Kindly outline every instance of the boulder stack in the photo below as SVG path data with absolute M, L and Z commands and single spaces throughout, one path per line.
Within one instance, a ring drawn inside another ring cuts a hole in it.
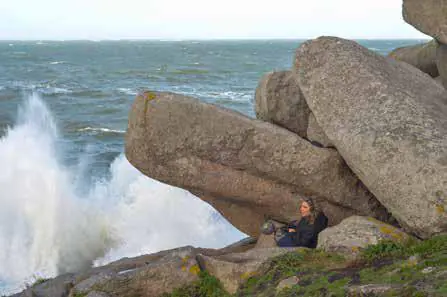
M 295 133 L 272 124 L 249 118 L 239 113 L 199 101 L 193 98 L 171 93 L 146 92 L 137 97 L 129 115 L 129 126 L 126 137 L 126 156 L 132 164 L 146 175 L 171 185 L 186 189 L 211 204 L 227 218 L 235 226 L 245 233 L 255 237 L 259 236 L 259 228 L 266 217 L 286 222 L 297 218 L 299 198 L 305 196 L 315 197 L 329 218 L 332 225 L 353 214 L 369 215 L 382 220 L 388 220 L 389 216 L 386 210 L 369 192 L 352 172 L 341 157 L 335 150 L 316 147 Z
M 321 126 L 349 166 L 406 230 L 423 238 L 447 231 L 447 195 L 445 189 L 447 181 L 447 92 L 429 76 L 414 68 L 406 67 L 402 64 L 378 55 L 352 41 L 331 37 L 322 37 L 304 44 L 298 49 L 295 61 L 295 71 L 298 82 L 310 108 Z

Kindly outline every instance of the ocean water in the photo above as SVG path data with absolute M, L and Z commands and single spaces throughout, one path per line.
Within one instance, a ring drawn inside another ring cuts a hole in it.
M 299 40 L 276 41 L 260 40 L 256 41 L 45 41 L 0 41 L 0 294 L 9 294 L 40 277 L 52 277 L 61 273 L 80 270 L 93 265 L 100 265 L 127 256 L 133 256 L 188 244 L 205 247 L 221 247 L 244 237 L 213 209 L 186 191 L 162 184 L 141 174 L 129 164 L 123 155 L 124 137 L 129 109 L 137 92 L 144 89 L 178 92 L 239 111 L 254 118 L 253 97 L 258 81 L 264 73 L 274 70 L 290 69 Z M 420 40 L 360 40 L 361 44 L 383 55 L 397 47 L 424 42 Z

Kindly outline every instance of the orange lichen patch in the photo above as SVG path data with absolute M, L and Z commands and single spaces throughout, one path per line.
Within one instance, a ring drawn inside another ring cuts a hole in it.
M 438 214 L 443 214 L 447 211 L 445 211 L 445 207 L 442 205 L 436 205 L 436 210 Z
M 251 277 L 256 275 L 256 272 L 254 271 L 248 271 L 250 272 L 246 272 L 242 274 L 241 274 L 240 278 L 244 280 L 245 280 Z
M 383 225 L 379 227 L 379 231 L 384 234 L 389 236 L 393 239 L 398 241 L 402 241 L 404 238 L 403 234 L 393 227 L 391 226 L 385 225 Z
M 198 275 L 200 271 L 200 267 L 196 264 L 192 266 L 191 266 L 189 270 L 189 272 L 195 275 Z
M 156 94 L 152 92 L 146 92 L 144 95 L 146 100 L 150 101 L 156 99 Z
M 182 262 L 185 263 L 190 259 L 190 256 L 186 256 L 182 258 Z
M 360 251 L 360 248 L 357 246 L 353 246 L 352 248 L 351 246 L 351 251 L 354 253 L 356 253 Z

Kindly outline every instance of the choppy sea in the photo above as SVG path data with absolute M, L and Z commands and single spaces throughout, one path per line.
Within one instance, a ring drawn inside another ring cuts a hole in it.
M 207 247 L 221 247 L 245 237 L 207 204 L 183 190 L 165 185 L 142 175 L 127 162 L 123 155 L 124 137 L 129 109 L 137 92 L 144 89 L 178 92 L 233 109 L 253 117 L 253 100 L 255 89 L 261 76 L 268 71 L 291 68 L 295 50 L 302 40 L 258 40 L 251 41 L 0 41 L 0 295 L 15 292 L 39 278 L 53 277 L 58 274 L 83 269 L 92 265 L 101 265 L 125 256 L 133 256 L 184 245 Z M 423 40 L 359 40 L 361 44 L 383 55 L 398 47 L 424 42 Z

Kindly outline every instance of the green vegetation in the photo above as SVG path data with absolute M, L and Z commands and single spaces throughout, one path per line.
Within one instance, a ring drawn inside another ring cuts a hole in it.
M 370 246 L 363 251 L 362 257 L 365 261 L 370 263 L 379 260 L 389 258 L 397 259 L 401 259 L 409 257 L 413 255 L 418 255 L 422 257 L 428 257 L 436 253 L 441 252 L 447 251 L 447 236 L 438 236 L 421 242 L 413 240 L 403 243 L 398 243 L 391 241 L 383 241 L 376 245 Z
M 235 295 L 239 297 L 252 296 L 273 296 L 280 297 L 303 296 L 346 296 L 346 286 L 373 284 L 389 284 L 402 286 L 388 292 L 384 296 L 410 296 L 414 297 L 433 296 L 446 296 L 447 288 L 446 282 L 447 276 L 447 236 L 439 236 L 425 241 L 411 241 L 404 243 L 396 243 L 389 241 L 382 242 L 377 245 L 369 247 L 362 252 L 361 260 L 352 262 L 343 259 L 338 256 L 317 250 L 310 250 L 299 253 L 291 253 L 272 259 L 262 272 L 258 276 L 250 277 Z M 297 285 L 285 289 L 277 294 L 276 288 L 280 281 L 292 276 L 296 276 L 300 279 Z
M 35 286 L 43 283 L 49 280 L 50 279 L 46 278 L 38 277 L 32 284 L 31 286 Z
M 230 295 L 223 289 L 221 284 L 219 280 L 205 272 L 200 272 L 198 281 L 189 286 L 184 287 L 176 289 L 170 294 L 165 294 L 161 297 L 230 297 Z
M 276 287 L 280 281 L 292 276 L 298 276 L 302 282 L 312 282 L 312 285 L 318 286 L 318 280 L 312 277 L 320 271 L 345 267 L 348 263 L 344 258 L 338 255 L 329 253 L 316 249 L 311 250 L 304 249 L 299 251 L 290 253 L 274 258 L 263 267 L 259 276 L 254 276 L 248 279 L 246 283 L 242 286 L 236 296 L 240 297 L 245 296 L 270 296 L 276 292 Z M 290 296 L 295 296 L 293 290 L 287 290 L 280 296 L 289 296 L 287 292 L 291 294 Z M 327 282 L 322 281 L 321 286 L 327 285 Z

